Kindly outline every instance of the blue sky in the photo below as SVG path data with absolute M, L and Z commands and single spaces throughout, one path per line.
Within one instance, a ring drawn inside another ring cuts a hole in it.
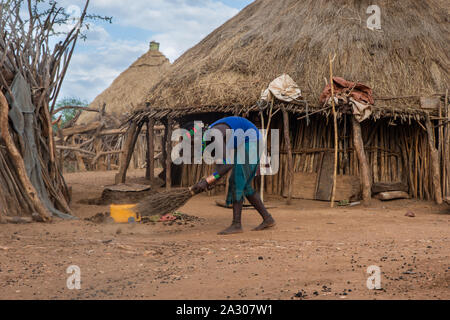
M 172 62 L 184 52 L 226 21 L 254 0 L 135 0 L 131 1 L 123 0 L 91 0 L 89 12 L 113 17 L 113 23 L 93 22 L 87 32 L 88 39 L 84 41 L 79 41 L 60 94 L 59 99 L 66 97 L 77 97 L 90 102 L 99 94 L 111 84 L 114 79 L 140 56 L 147 52 L 150 40 L 155 40 L 161 43 L 161 50 Z M 64 0 L 60 3 L 65 7 L 74 10 L 82 6 L 83 0 Z

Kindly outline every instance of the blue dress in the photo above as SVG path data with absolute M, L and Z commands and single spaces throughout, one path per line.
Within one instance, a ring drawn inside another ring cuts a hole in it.
M 250 160 L 251 148 L 254 148 L 261 136 L 259 130 L 253 123 L 246 119 L 241 117 L 227 117 L 213 123 L 210 127 L 211 128 L 219 124 L 225 124 L 235 131 L 240 130 L 251 133 L 253 129 L 253 134 L 249 134 L 245 136 L 245 139 L 238 139 L 235 135 L 234 139 L 229 141 L 226 148 L 233 148 L 237 151 L 240 146 L 240 144 L 245 143 L 245 161 L 238 161 L 238 153 L 239 152 L 234 152 L 234 159 L 232 172 L 229 181 L 229 187 L 227 197 L 227 205 L 230 205 L 236 202 L 241 202 L 246 197 L 251 196 L 256 192 L 252 187 L 252 182 L 257 172 L 259 164 L 259 153 L 256 152 L 257 159 L 256 163 L 251 164 Z

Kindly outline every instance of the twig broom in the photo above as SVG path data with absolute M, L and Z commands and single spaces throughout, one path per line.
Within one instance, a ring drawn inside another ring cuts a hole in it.
M 149 196 L 140 201 L 133 210 L 134 211 L 142 216 L 163 215 L 173 212 L 182 206 L 195 195 L 191 188 L 183 188 L 174 190 L 166 191 Z

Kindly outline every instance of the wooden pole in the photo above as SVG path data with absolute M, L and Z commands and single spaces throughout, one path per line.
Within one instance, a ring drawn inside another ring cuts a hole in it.
M 59 165 L 61 172 L 64 172 L 64 154 L 63 150 L 59 150 Z M 60 140 L 64 143 L 64 138 L 61 133 L 61 129 L 60 122 L 59 120 L 56 125 L 57 125 L 57 133 Z
M 154 131 L 154 127 L 155 121 L 152 117 L 147 123 L 147 144 L 148 148 L 147 157 L 147 162 L 146 179 L 150 180 L 151 181 L 154 179 L 155 167 L 154 155 L 155 151 L 154 136 L 155 138 Z
M 333 208 L 334 206 L 336 191 L 337 174 L 338 154 L 338 128 L 336 108 L 334 98 L 334 92 L 333 69 L 333 62 L 336 56 L 336 54 L 332 59 L 330 54 L 329 53 L 330 71 L 330 78 L 331 92 L 332 106 L 334 122 L 334 135 L 335 153 L 334 158 L 335 156 L 334 168 L 333 181 L 333 185 L 331 197 L 331 207 Z
M 439 118 L 438 122 L 439 126 L 438 133 L 439 131 L 438 142 L 439 165 L 441 169 L 440 171 L 441 173 L 440 178 L 442 189 L 442 194 L 445 199 L 446 193 L 446 172 L 445 153 L 446 152 L 445 145 L 444 137 L 445 135 L 443 121 L 442 105 L 439 101 Z M 445 114 L 446 108 L 445 101 L 444 102 L 444 116 Z
M 166 151 L 166 190 L 171 190 L 171 164 L 172 140 L 171 141 L 172 133 L 172 127 L 173 123 L 171 119 L 169 118 L 167 122 L 166 133 L 167 131 L 166 140 L 166 147 L 165 145 Z
M 444 169 L 446 172 L 446 182 L 445 180 L 446 188 L 446 193 L 445 195 L 448 202 L 450 199 L 450 105 L 448 99 L 448 89 L 446 90 L 445 101 L 445 109 L 447 120 L 445 131 L 444 142 L 445 149 L 444 162 Z
M 141 126 L 139 126 L 133 122 L 129 128 L 127 133 L 127 137 L 122 149 L 123 153 L 121 154 L 120 161 L 120 166 L 119 173 L 115 177 L 115 184 L 125 183 L 126 179 L 126 174 L 134 149 L 136 142 L 140 132 Z
M 357 155 L 360 166 L 360 177 L 363 201 L 367 204 L 371 199 L 371 181 L 370 174 L 369 165 L 364 148 L 364 144 L 362 136 L 362 132 L 360 123 L 356 120 L 354 116 L 352 116 L 353 140 L 355 151 Z
M 146 180 L 150 180 L 151 175 L 150 174 L 150 144 L 149 121 L 146 122 L 147 128 L 147 129 L 145 133 L 146 135 L 146 147 L 147 145 L 146 152 L 146 171 L 145 176 Z
M 288 165 L 287 172 L 288 172 L 286 181 L 288 185 L 287 204 L 291 206 L 292 200 L 292 192 L 294 172 L 293 166 L 292 151 L 291 141 L 290 136 L 289 121 L 289 117 L 288 113 L 282 104 L 281 108 L 283 116 L 284 132 L 285 143 L 287 148 L 288 153 L 287 160 Z
M 81 152 L 75 152 L 74 151 L 75 155 L 78 165 L 78 170 L 81 172 L 86 172 L 87 170 L 83 159 L 80 153 Z M 75 145 L 75 138 L 76 137 L 72 136 L 72 145 Z M 61 140 L 64 141 L 63 137 L 62 136 Z M 60 150 L 61 152 L 64 150 Z M 60 130 L 59 131 L 60 133 Z
M 262 129 L 266 129 L 265 136 L 264 134 L 263 141 L 263 151 L 267 149 L 267 144 L 270 127 L 273 114 L 273 101 L 272 101 L 269 113 L 267 127 L 265 128 L 264 114 L 261 110 L 261 117 Z M 262 201 L 264 202 L 264 193 L 265 181 L 265 177 L 262 173 L 261 176 L 261 185 L 260 196 Z
M 75 156 L 78 164 L 78 170 L 81 172 L 85 172 L 87 171 L 83 158 L 80 153 L 81 152 L 75 152 Z
M 94 145 L 96 153 L 96 161 L 92 163 L 94 167 L 97 171 L 104 171 L 106 168 L 105 163 L 101 161 L 98 161 L 99 159 L 102 155 L 102 141 L 100 137 L 96 136 L 94 143 Z
M 434 189 L 435 196 L 435 200 L 437 204 L 443 204 L 442 194 L 442 190 L 440 181 L 439 156 L 437 148 L 436 150 L 434 128 L 431 122 L 429 114 L 427 112 L 426 117 L 426 125 L 428 136 L 428 143 L 431 156 L 432 181 Z
M 261 201 L 264 202 L 264 176 L 262 172 L 261 173 L 261 168 L 260 166 L 261 177 L 260 194 Z M 265 124 L 263 111 L 260 112 L 261 120 L 261 128 L 264 129 L 264 124 Z M 266 140 L 264 135 L 263 140 L 263 148 L 266 146 Z M 263 156 L 264 154 L 264 149 L 263 149 L 262 153 Z
M 165 172 L 166 169 L 167 150 L 166 148 L 168 136 L 168 130 L 167 132 L 168 123 L 166 119 L 162 119 L 161 121 L 164 127 L 164 131 L 162 135 L 161 147 L 162 155 L 161 163 Z

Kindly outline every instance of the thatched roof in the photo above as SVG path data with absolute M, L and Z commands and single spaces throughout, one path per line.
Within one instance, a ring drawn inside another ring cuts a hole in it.
M 209 109 L 237 106 L 241 108 L 254 105 L 261 93 L 272 80 L 284 73 L 288 74 L 298 83 L 310 105 L 318 107 L 319 96 L 325 85 L 324 77 L 329 79 L 329 53 L 335 52 L 334 74 L 346 79 L 363 83 L 373 88 L 375 97 L 417 96 L 407 99 L 377 100 L 376 105 L 391 110 L 409 113 L 418 109 L 418 97 L 444 92 L 449 83 L 449 64 L 448 45 L 450 38 L 448 19 L 449 2 L 438 0 L 419 1 L 415 0 L 378 0 L 377 5 L 381 8 L 382 30 L 373 32 L 367 28 L 368 15 L 366 11 L 373 1 L 365 0 L 340 0 L 336 1 L 320 0 L 256 0 L 237 15 L 209 35 L 177 60 L 166 75 L 148 94 L 147 103 L 155 110 L 167 108 L 178 110 Z
M 120 118 L 125 112 L 130 111 L 135 108 L 144 101 L 149 89 L 155 84 L 166 71 L 170 64 L 169 60 L 160 52 L 158 44 L 152 43 L 151 49 L 137 60 L 126 70 L 119 75 L 110 86 L 99 95 L 94 100 L 88 107 L 100 110 L 106 103 L 106 113 Z M 80 116 L 77 122 L 78 125 L 90 123 L 95 120 L 98 114 L 91 112 L 83 112 Z

